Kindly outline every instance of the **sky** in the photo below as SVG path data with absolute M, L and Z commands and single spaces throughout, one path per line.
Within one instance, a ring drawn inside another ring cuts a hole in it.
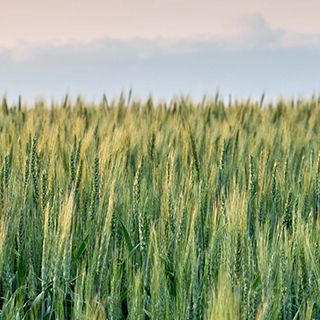
M 238 97 L 258 97 L 263 93 L 270 97 L 283 97 L 302 96 L 320 93 L 320 18 L 320 1 L 316 0 L 254 0 L 103 0 L 27 0 L 0 0 L 0 93 L 14 100 L 20 95 L 26 99 L 62 97 L 66 92 L 74 96 L 80 94 L 87 99 L 98 99 L 104 93 L 112 97 L 130 89 L 139 97 L 147 97 L 150 93 L 157 97 L 169 98 L 181 94 L 187 94 L 200 99 L 204 94 L 213 95 L 218 91 L 225 95 L 233 94 Z

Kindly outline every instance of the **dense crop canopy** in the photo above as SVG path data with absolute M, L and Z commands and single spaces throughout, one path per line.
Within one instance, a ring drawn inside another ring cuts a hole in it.
M 0 319 L 262 319 L 320 319 L 320 144 L 320 101 L 316 98 L 298 101 L 279 101 L 270 105 L 247 101 L 230 103 L 227 107 L 219 97 L 197 104 L 184 97 L 168 103 L 128 101 L 123 97 L 110 103 L 105 99 L 99 104 L 84 103 L 80 98 L 73 105 L 66 99 L 64 103 L 49 106 L 40 101 L 33 106 L 11 106 L 3 99 L 0 120 Z

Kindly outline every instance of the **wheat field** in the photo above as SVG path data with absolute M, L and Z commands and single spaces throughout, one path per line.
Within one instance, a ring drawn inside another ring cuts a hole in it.
M 90 103 L 82 100 L 47 103 L 39 100 L 32 105 L 11 105 L 3 98 L 0 119 L 0 319 L 219 319 L 320 319 L 320 98 L 315 97 L 305 100 L 278 100 L 272 103 L 246 100 L 226 103 L 218 96 L 198 102 L 185 97 L 163 102 L 133 100 L 123 95 L 109 103 L 105 96 L 100 103 Z

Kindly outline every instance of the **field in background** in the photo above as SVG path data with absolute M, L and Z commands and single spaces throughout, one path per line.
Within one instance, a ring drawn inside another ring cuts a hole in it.
M 100 104 L 92 105 L 79 100 L 72 105 L 67 100 L 59 105 L 46 106 L 40 102 L 31 107 L 9 106 L 3 99 L 0 118 L 0 319 L 275 319 L 320 319 L 320 99 L 280 102 L 262 107 L 258 102 L 234 102 L 227 107 L 218 97 L 198 104 L 184 98 L 154 106 L 152 99 L 142 103 L 121 98 L 109 104 L 105 98 Z

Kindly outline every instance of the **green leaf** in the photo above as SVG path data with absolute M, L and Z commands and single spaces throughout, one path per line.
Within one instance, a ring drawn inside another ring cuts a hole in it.
M 128 248 L 128 251 L 131 252 L 134 248 L 133 243 L 132 245 L 132 241 L 128 231 L 121 219 L 119 219 L 122 232 Z
M 85 251 L 86 251 L 89 237 L 89 233 L 82 242 L 78 249 L 76 256 L 76 260 L 79 261 L 80 257 L 81 258 Z
M 41 292 L 34 300 L 31 306 L 31 309 L 36 308 L 41 302 L 44 299 L 45 291 L 41 291 Z

